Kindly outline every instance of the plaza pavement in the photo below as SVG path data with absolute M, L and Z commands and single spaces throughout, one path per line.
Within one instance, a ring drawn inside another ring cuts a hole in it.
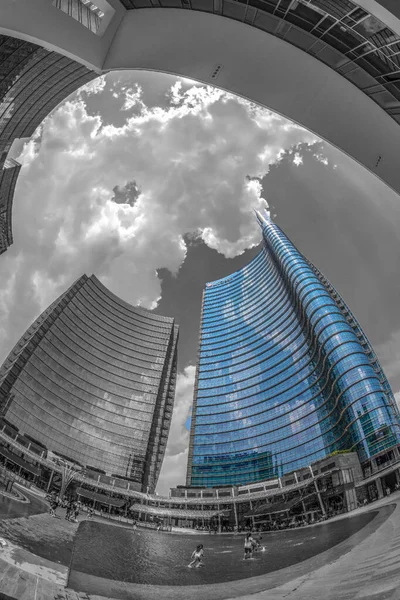
M 351 516 L 380 508 L 380 515 L 364 528 L 340 544 L 317 556 L 287 568 L 262 576 L 223 584 L 195 586 L 153 586 L 126 584 L 121 589 L 125 600 L 231 600 L 235 599 L 252 600 L 400 600 L 400 492 L 352 512 Z M 0 600 L 11 598 L 18 600 L 104 600 L 112 597 L 75 592 L 65 588 L 68 568 L 38 557 L 10 543 L 0 551 Z M 117 581 L 114 588 L 119 589 Z M 348 518 L 344 516 L 336 519 Z
M 299 577 L 291 578 L 290 573 L 291 568 L 280 571 L 283 580 L 287 578 L 287 582 L 275 588 L 267 589 L 268 584 L 266 575 L 266 591 L 248 595 L 241 596 L 241 600 L 391 600 L 400 600 L 400 494 L 396 493 L 389 497 L 375 503 L 371 506 L 353 511 L 360 513 L 372 508 L 384 506 L 396 502 L 395 509 L 388 518 L 372 533 L 354 547 L 337 558 L 330 561 L 326 564 Z

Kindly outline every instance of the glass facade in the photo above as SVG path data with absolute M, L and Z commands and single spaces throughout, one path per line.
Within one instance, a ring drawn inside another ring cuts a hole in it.
M 361 462 L 391 446 L 400 442 L 400 423 L 398 410 L 393 395 L 375 354 L 357 322 L 336 291 L 323 276 L 295 247 L 280 229 L 267 218 L 257 214 L 263 233 L 263 249 L 245 268 L 223 279 L 207 284 L 203 297 L 199 353 L 191 429 L 187 479 L 187 485 L 206 487 L 246 484 L 278 477 L 301 468 L 338 450 L 356 450 Z
M 49 450 L 71 459 L 86 467 L 105 472 L 109 476 L 126 477 L 132 480 L 139 491 L 153 491 L 157 482 L 165 450 L 173 407 L 176 375 L 178 330 L 172 318 L 155 315 L 144 309 L 133 307 L 118 298 L 103 286 L 95 276 L 88 278 L 85 274 L 59 298 L 36 320 L 19 341 L 0 369 L 0 414 L 23 434 L 37 440 Z
M 323 62 L 349 80 L 383 108 L 396 122 L 400 124 L 400 35 L 388 27 L 356 2 L 351 0 L 235 0 L 146 0 L 121 0 L 126 9 L 136 9 L 156 7 L 169 8 L 178 8 L 212 13 L 246 23 L 284 40 Z M 393 1 L 389 10 L 396 11 Z

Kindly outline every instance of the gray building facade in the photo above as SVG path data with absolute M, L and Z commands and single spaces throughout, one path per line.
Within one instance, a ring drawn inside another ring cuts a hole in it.
M 156 315 L 144 309 L 132 306 L 115 296 L 94 276 L 83 275 L 36 320 L 18 342 L 0 369 L 0 413 L 5 421 L 32 440 L 37 441 L 47 449 L 86 468 L 89 476 L 99 473 L 129 480 L 131 489 L 147 492 L 155 489 L 165 451 L 173 407 L 176 377 L 178 329 L 172 318 Z
M 21 165 L 15 161 L 8 159 L 5 162 L 5 167 L 0 172 L 0 254 L 6 251 L 9 246 L 13 243 L 12 228 L 12 208 L 15 188 L 21 167 Z
M 71 59 L 31 43 L 8 36 L 0 35 L 0 233 L 0 255 L 12 243 L 11 216 L 14 190 L 19 171 L 15 169 L 10 180 L 10 174 L 4 172 L 3 168 L 9 149 L 15 139 L 30 137 L 48 114 L 63 100 L 70 94 L 86 83 L 97 77 L 96 73 Z M 5 198 L 7 209 L 3 210 Z

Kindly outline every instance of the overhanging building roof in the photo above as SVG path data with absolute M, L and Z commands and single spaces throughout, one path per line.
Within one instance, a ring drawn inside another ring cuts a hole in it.
M 245 517 L 261 516 L 268 515 L 277 514 L 281 513 L 288 512 L 296 505 L 300 503 L 302 499 L 300 498 L 296 498 L 287 502 L 280 502 L 269 504 L 265 504 L 254 509 L 245 515 Z
M 136 503 L 131 506 L 130 510 L 142 513 L 144 513 L 156 516 L 166 517 L 170 516 L 176 518 L 187 518 L 194 519 L 211 518 L 215 516 L 227 516 L 230 511 L 219 510 L 201 510 L 179 509 L 152 506 Z
M 30 472 L 35 475 L 40 475 L 40 469 L 34 465 L 26 461 L 20 457 L 14 454 L 2 446 L 0 446 L 0 452 L 3 456 L 11 461 L 15 464 Z
M 117 507 L 121 507 L 126 504 L 126 500 L 117 498 L 110 497 L 105 494 L 103 494 L 89 490 L 79 487 L 76 492 L 77 494 L 81 496 L 97 502 L 111 506 Z
M 399 11 L 385 0 L 316 0 L 251 0 L 244 2 L 227 0 L 108 0 L 109 10 L 95 33 L 53 6 L 40 0 L 15 0 L 12 5 L 1 8 L 2 34 L 35 42 L 65 55 L 99 74 L 117 69 L 145 69 L 171 73 L 215 85 L 277 111 L 314 132 L 352 157 L 400 193 L 400 175 L 396 163 L 400 137 L 400 131 L 392 122 L 400 123 L 400 66 L 399 57 L 400 26 Z M 154 45 L 154 31 L 158 41 Z
M 358 3 L 348 0 L 263 0 L 249 0 L 246 4 L 232 0 L 226 0 L 222 3 L 214 0 L 159 0 L 156 5 L 166 8 L 182 8 L 213 13 L 246 23 L 282 39 L 327 64 L 361 89 L 390 114 L 396 122 L 400 124 L 400 36 Z M 151 8 L 155 3 L 151 0 L 120 0 L 127 9 Z

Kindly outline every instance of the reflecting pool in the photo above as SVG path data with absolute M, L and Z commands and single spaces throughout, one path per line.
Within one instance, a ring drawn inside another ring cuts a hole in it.
M 0 494 L 0 519 L 8 519 L 22 517 L 27 517 L 42 513 L 49 509 L 44 502 L 35 498 L 35 497 L 24 490 L 23 495 L 27 497 L 30 501 L 29 503 L 17 501 Z
M 47 511 L 47 504 L 26 493 L 31 502 L 26 504 L 0 496 L 0 535 L 37 555 L 70 567 L 71 581 L 82 582 L 82 577 L 93 576 L 102 580 L 117 581 L 135 584 L 194 586 L 222 583 L 264 575 L 296 564 L 318 555 L 342 542 L 371 523 L 382 510 L 365 513 L 305 528 L 263 534 L 261 543 L 265 551 L 255 553 L 253 560 L 243 560 L 244 535 L 212 535 L 204 534 L 192 535 L 161 532 L 140 528 L 135 533 L 132 528 L 96 521 L 83 520 L 77 525 L 64 520 L 64 510 L 59 510 L 58 519 L 51 518 Z M 204 568 L 188 569 L 192 552 L 199 543 L 204 544 Z
M 63 565 L 68 565 L 71 559 L 73 540 L 78 526 L 65 520 L 65 510 L 58 510 L 56 519 L 50 516 L 48 503 L 35 497 L 24 489 L 22 494 L 29 499 L 30 503 L 23 503 L 0 495 L 0 536 L 18 546 L 38 556 Z
M 86 521 L 81 523 L 75 538 L 71 570 L 72 580 L 74 573 L 83 573 L 107 579 L 141 584 L 164 585 L 177 585 L 181 586 L 220 583 L 258 576 L 290 566 L 319 554 L 343 541 L 371 522 L 378 513 L 374 511 L 345 519 L 326 523 L 314 527 L 263 534 L 261 542 L 266 551 L 256 552 L 253 559 L 243 560 L 244 535 L 190 535 L 165 533 L 140 529 L 135 532 L 126 528 L 120 528 L 104 523 Z M 204 544 L 204 567 L 195 569 L 187 568 L 192 553 L 198 543 Z

